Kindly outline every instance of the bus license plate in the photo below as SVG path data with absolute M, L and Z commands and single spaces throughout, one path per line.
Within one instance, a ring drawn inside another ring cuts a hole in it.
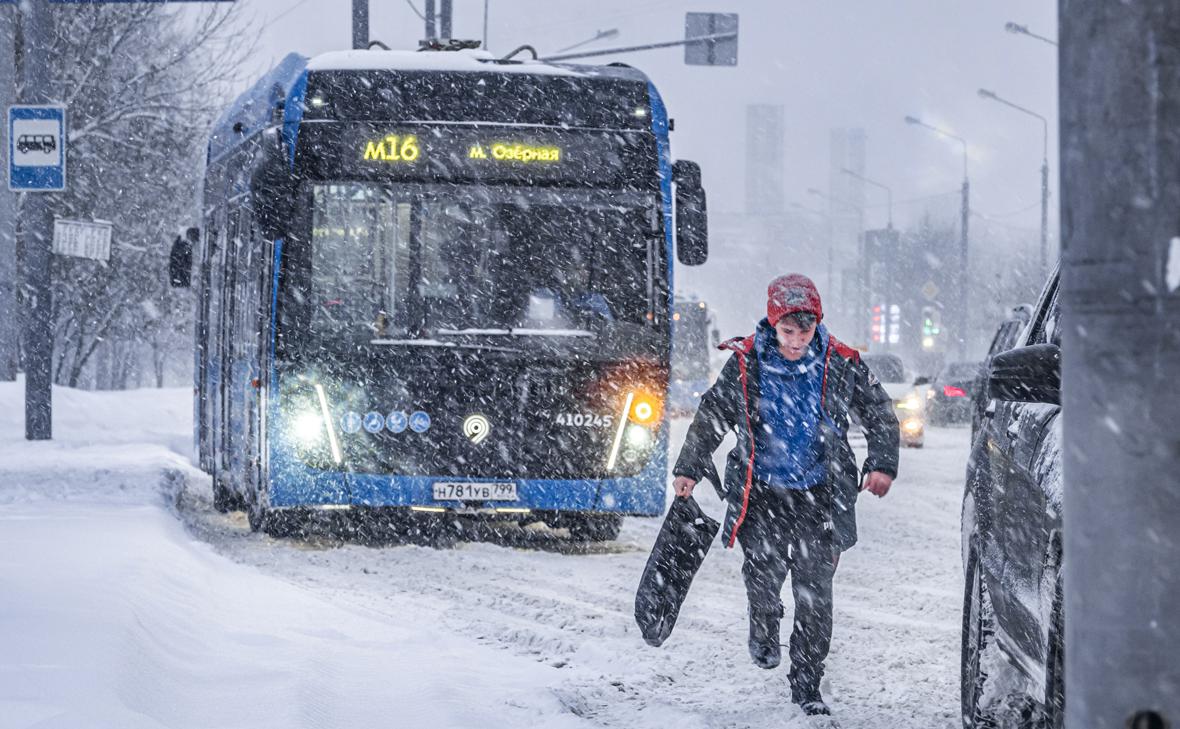
M 434 501 L 518 501 L 517 483 L 507 482 L 503 483 L 451 482 L 437 482 L 432 485 Z

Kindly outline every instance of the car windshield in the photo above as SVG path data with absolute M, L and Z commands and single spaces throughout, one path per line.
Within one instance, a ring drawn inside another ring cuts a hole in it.
M 409 336 L 473 334 L 586 334 L 617 323 L 645 325 L 655 309 L 653 280 L 660 220 L 653 196 L 593 191 L 498 189 L 472 186 L 456 196 L 455 187 L 346 183 L 312 185 L 310 253 L 303 257 L 311 268 L 298 295 L 307 298 L 311 331 L 321 336 L 365 336 L 375 341 L 400 339 Z

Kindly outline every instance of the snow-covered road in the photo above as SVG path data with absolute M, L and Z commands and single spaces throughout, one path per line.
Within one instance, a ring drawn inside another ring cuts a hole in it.
M 762 671 L 748 661 L 740 553 L 715 546 L 696 581 L 673 637 L 659 650 L 644 645 L 632 619 L 633 592 L 660 521 L 628 519 L 617 543 L 573 553 L 559 540 L 460 542 L 450 549 L 270 539 L 250 532 L 241 514 L 220 515 L 211 509 L 207 478 L 189 466 L 188 390 L 98 393 L 56 390 L 58 441 L 30 445 L 22 440 L 17 387 L 0 386 L 0 646 L 0 727 L 185 726 L 484 726 L 753 727 L 809 726 L 789 703 L 785 670 Z M 848 727 L 948 727 L 958 722 L 958 634 L 961 597 L 958 516 L 967 431 L 934 429 L 924 450 L 902 452 L 902 475 L 889 497 L 861 499 L 861 544 L 843 557 L 836 579 L 836 628 L 825 691 L 838 719 Z M 700 492 L 703 508 L 720 517 L 721 506 L 711 493 Z M 674 443 L 686 425 L 674 425 Z

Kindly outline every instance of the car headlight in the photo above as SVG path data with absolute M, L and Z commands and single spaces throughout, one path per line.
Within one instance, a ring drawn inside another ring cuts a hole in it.
M 899 409 L 908 410 L 919 410 L 922 406 L 922 401 L 916 393 L 913 393 L 898 401 L 897 406 Z

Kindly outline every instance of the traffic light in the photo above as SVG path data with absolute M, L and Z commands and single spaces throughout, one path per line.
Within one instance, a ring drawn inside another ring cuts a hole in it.
M 925 350 L 930 350 L 934 348 L 938 337 L 941 331 L 940 324 L 940 312 L 935 306 L 925 306 L 922 310 L 922 348 Z

